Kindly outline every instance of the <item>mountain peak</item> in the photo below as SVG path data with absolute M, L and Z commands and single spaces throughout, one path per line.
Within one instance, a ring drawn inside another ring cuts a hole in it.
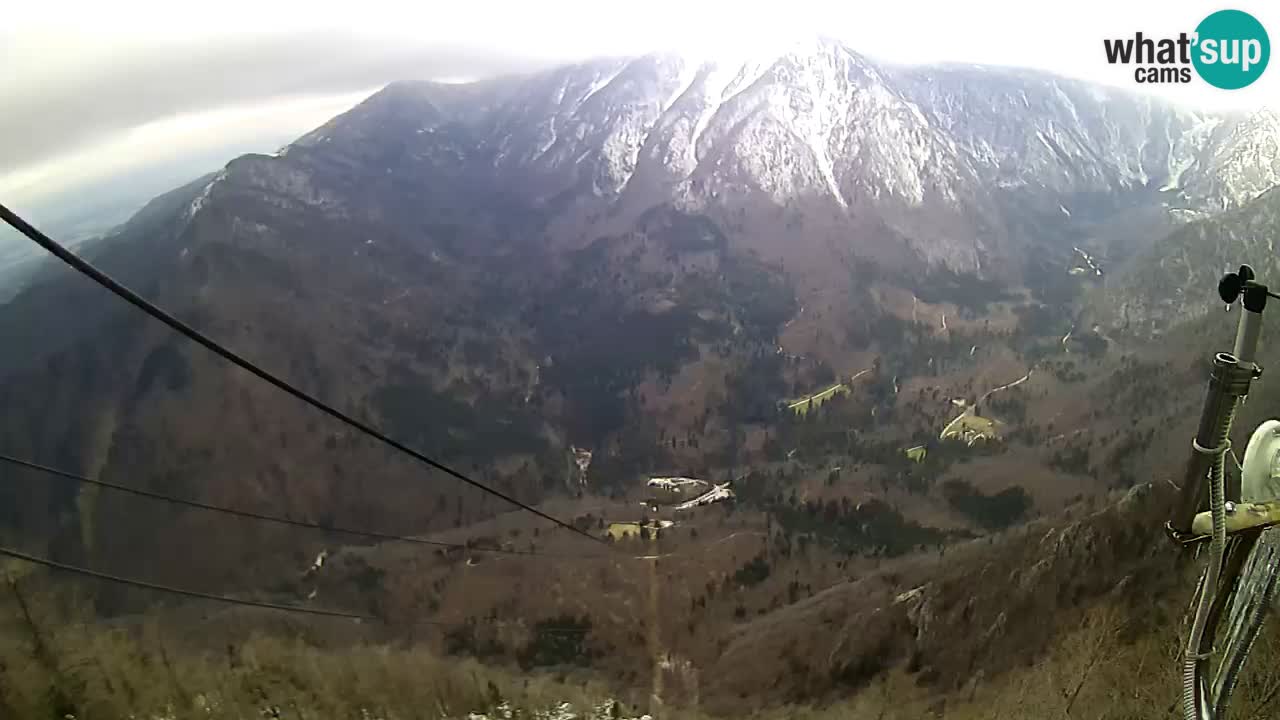
M 999 247 L 1003 232 L 991 206 L 999 195 L 1036 196 L 1033 206 L 1050 212 L 1073 205 L 1075 197 L 1161 191 L 1191 209 L 1236 207 L 1280 181 L 1280 119 L 1270 110 L 1243 116 L 1220 116 L 1189 112 L 1151 98 L 1032 71 L 969 66 L 903 67 L 881 65 L 832 37 L 813 35 L 720 54 L 668 53 L 594 59 L 525 76 L 465 84 L 395 83 L 297 142 L 300 148 L 334 144 L 392 167 L 415 158 L 448 159 L 459 167 L 481 160 L 514 193 L 539 202 L 628 206 L 633 214 L 662 198 L 693 209 L 755 194 L 782 208 L 801 198 L 843 216 L 874 211 L 922 256 L 961 267 L 976 267 L 975 246 Z

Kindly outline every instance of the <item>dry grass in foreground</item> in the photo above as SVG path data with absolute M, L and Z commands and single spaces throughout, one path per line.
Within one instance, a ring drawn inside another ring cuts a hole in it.
M 177 612 L 135 623 L 107 625 L 97 621 L 55 624 L 50 618 L 58 604 L 38 595 L 25 614 L 16 603 L 0 603 L 0 718 L 139 720 L 294 718 L 301 720 L 406 720 L 420 718 L 466 718 L 474 712 L 490 720 L 611 720 L 638 715 L 643 709 L 614 704 L 615 697 L 644 698 L 643 689 L 610 687 L 575 677 L 521 674 L 459 658 L 440 658 L 421 646 L 397 647 L 357 633 L 320 635 L 313 626 L 283 622 L 277 614 L 237 616 L 230 625 Z M 1058 629 L 1048 651 L 1036 661 L 986 678 L 979 672 L 961 688 L 943 692 L 904 668 L 888 670 L 857 691 L 822 707 L 759 707 L 741 716 L 760 718 L 905 720 L 943 717 L 956 720 L 1042 718 L 1106 718 L 1142 720 L 1177 717 L 1178 623 L 1154 620 L 1124 604 L 1103 601 Z M 1235 698 L 1233 718 L 1271 718 L 1280 692 L 1280 621 L 1272 621 L 1259 640 Z M 648 708 L 657 719 L 696 720 L 708 717 L 691 708 Z M 1171 609 L 1183 599 L 1169 596 L 1161 604 Z M 83 613 L 57 613 L 62 616 L 84 618 Z
M 162 640 L 156 628 L 107 628 L 97 625 L 70 625 L 31 632 L 22 618 L 6 617 L 0 633 L 0 718 L 63 720 L 69 716 L 84 720 L 210 718 L 244 719 L 264 717 L 371 720 L 466 717 L 471 712 L 524 715 L 539 709 L 542 717 L 552 717 L 565 702 L 579 708 L 607 707 L 608 692 L 590 685 L 557 682 L 547 677 L 520 678 L 470 660 L 438 658 L 423 649 L 364 644 L 321 648 L 298 639 L 254 634 L 245 640 L 227 645 L 225 652 L 178 650 L 184 643 Z

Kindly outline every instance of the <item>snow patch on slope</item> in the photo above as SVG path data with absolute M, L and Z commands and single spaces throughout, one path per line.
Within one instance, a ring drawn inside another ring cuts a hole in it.
M 681 72 L 676 88 L 661 105 L 660 110 L 660 114 L 666 114 L 671 108 L 691 87 L 697 78 L 699 73 L 699 67 L 693 63 L 684 63 Z
M 613 82 L 628 66 L 629 62 L 623 62 L 611 71 L 596 78 L 578 104 L 579 106 L 585 103 L 598 93 L 610 86 Z
M 200 193 L 190 204 L 184 213 L 183 217 L 185 221 L 190 221 L 202 208 L 206 203 L 215 185 L 226 177 L 226 171 L 225 169 L 218 172 L 204 187 Z
M 710 123 L 723 104 L 724 97 L 737 72 L 724 67 L 714 66 L 707 69 L 702 87 L 703 100 L 692 129 L 687 146 L 687 162 L 686 175 L 694 169 L 700 160 L 698 152 L 698 143 Z
M 841 206 L 847 208 L 848 204 L 840 191 L 827 149 L 830 139 L 830 132 L 839 120 L 832 104 L 821 102 L 827 85 L 832 84 L 833 77 L 825 75 L 821 76 L 811 68 L 809 72 L 803 72 L 801 76 L 808 94 L 813 103 L 812 111 L 801 117 L 792 116 L 792 121 L 804 130 L 804 138 L 809 149 L 813 153 L 815 162 L 828 190 Z

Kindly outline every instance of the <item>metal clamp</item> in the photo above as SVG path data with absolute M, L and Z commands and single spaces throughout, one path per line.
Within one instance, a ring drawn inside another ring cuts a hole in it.
M 1217 456 L 1222 454 L 1229 450 L 1232 446 L 1230 438 L 1225 439 L 1221 445 L 1213 448 L 1206 448 L 1202 446 L 1196 438 L 1193 438 L 1192 447 L 1195 452 L 1212 456 Z

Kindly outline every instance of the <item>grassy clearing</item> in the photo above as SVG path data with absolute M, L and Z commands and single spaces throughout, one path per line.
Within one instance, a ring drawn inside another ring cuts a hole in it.
M 795 413 L 800 416 L 806 415 L 812 409 L 816 409 L 831 398 L 850 392 L 850 387 L 843 383 L 838 383 L 819 392 L 797 400 L 784 401 L 786 405 L 786 409 Z
M 971 445 L 978 442 L 1000 440 L 998 425 L 995 421 L 975 415 L 970 409 L 954 419 L 944 428 L 940 435 L 943 440 L 952 439 L 959 440 Z

